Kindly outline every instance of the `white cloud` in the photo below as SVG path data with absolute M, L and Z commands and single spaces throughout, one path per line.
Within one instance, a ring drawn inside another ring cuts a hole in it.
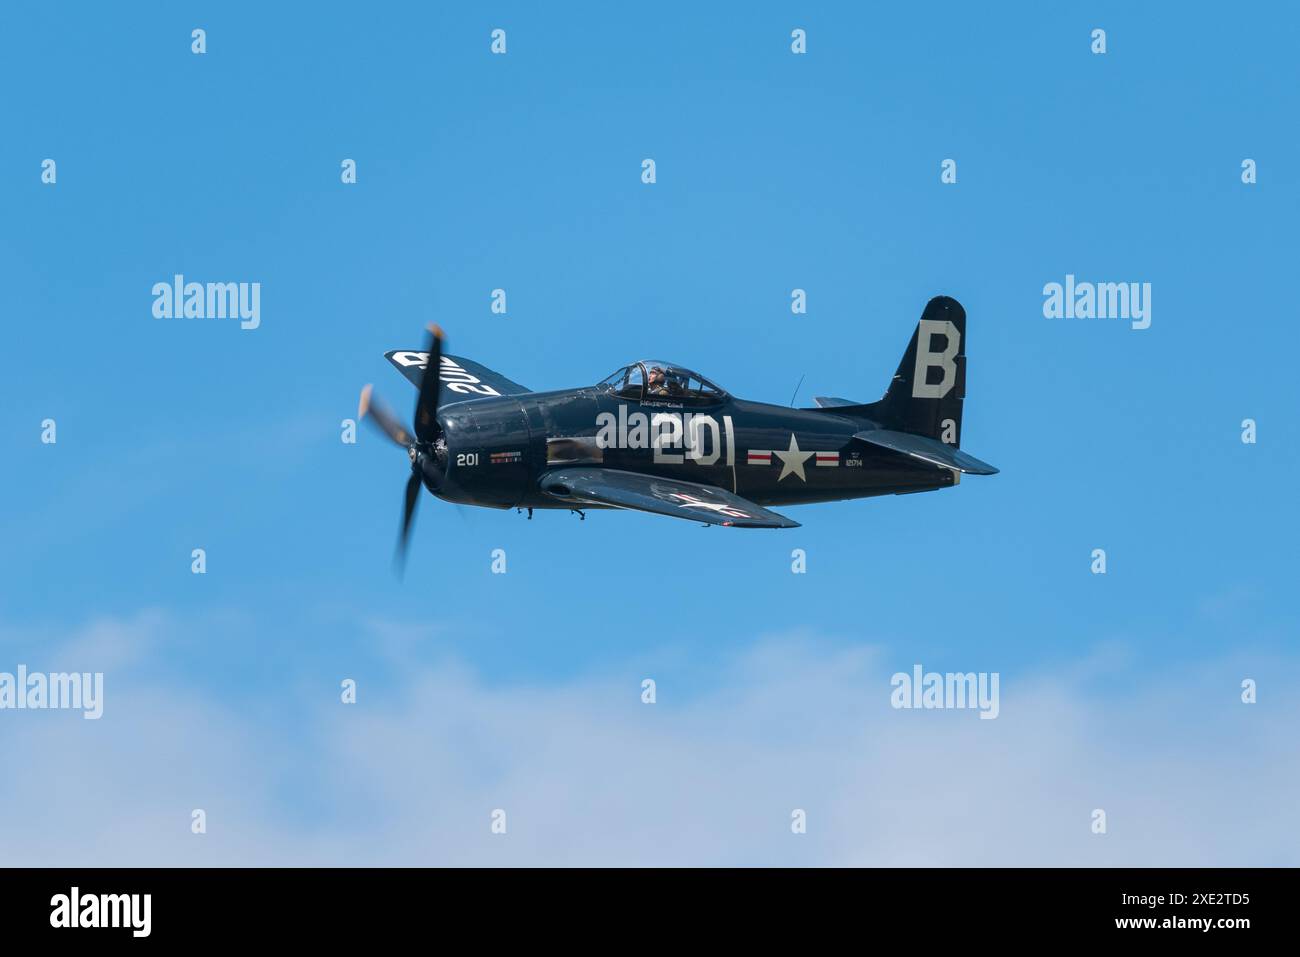
M 1263 865 L 1300 863 L 1292 800 L 1300 788 L 1295 706 L 1282 703 L 1298 672 L 1294 661 L 1271 662 L 1256 706 L 1241 705 L 1236 687 L 1247 671 L 1227 661 L 1100 690 L 1094 654 L 1056 676 L 1002 676 L 1000 718 L 984 722 L 973 712 L 896 711 L 889 707 L 889 675 L 912 665 L 874 649 L 827 644 L 794 635 L 764 640 L 716 674 L 716 687 L 685 699 L 663 679 L 655 706 L 639 701 L 646 664 L 554 686 L 492 686 L 454 661 L 429 664 L 432 639 L 422 630 L 373 625 L 403 662 L 398 686 L 361 683 L 356 706 L 339 704 L 337 689 L 290 674 L 284 696 L 250 705 L 247 696 L 223 698 L 129 664 L 167 644 L 167 619 L 149 614 L 127 622 L 96 622 L 66 640 L 64 650 L 121 664 L 106 676 L 105 716 L 95 723 L 67 713 L 0 712 L 0 861 L 29 865 L 400 864 Z M 207 810 L 208 834 L 190 834 L 191 809 Z M 794 807 L 808 811 L 808 834 L 789 831 Z M 1090 812 L 1107 811 L 1109 834 L 1091 834 Z M 494 808 L 508 812 L 508 834 L 489 833 Z M 1128 658 L 1108 647 L 1101 657 L 1122 669 Z

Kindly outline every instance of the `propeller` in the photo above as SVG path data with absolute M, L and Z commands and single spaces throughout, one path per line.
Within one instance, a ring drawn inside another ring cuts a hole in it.
M 443 333 L 439 327 L 431 324 L 428 328 L 429 334 L 428 360 L 416 402 L 413 437 L 400 421 L 374 393 L 372 385 L 366 385 L 361 392 L 357 419 L 369 421 L 393 443 L 406 449 L 411 462 L 412 473 L 406 484 L 401 529 L 395 558 L 399 571 L 404 567 L 409 534 L 418 502 L 421 485 L 426 483 L 434 489 L 440 488 L 445 477 L 437 455 L 436 444 L 442 433 L 437 418 Z
M 415 440 L 400 423 L 387 407 L 373 395 L 373 385 L 367 384 L 361 392 L 358 413 L 358 420 L 371 416 L 371 421 L 393 442 L 404 449 L 414 444 Z

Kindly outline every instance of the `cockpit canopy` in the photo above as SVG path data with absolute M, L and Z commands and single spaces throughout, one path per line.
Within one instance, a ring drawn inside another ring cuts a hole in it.
M 690 370 L 672 363 L 655 360 L 642 360 L 620 369 L 597 385 L 621 398 L 639 401 L 662 401 L 698 405 L 713 404 L 721 401 L 727 396 L 724 390 Z

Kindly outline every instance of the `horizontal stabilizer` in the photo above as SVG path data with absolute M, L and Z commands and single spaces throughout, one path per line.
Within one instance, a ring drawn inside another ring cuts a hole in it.
M 855 401 L 837 397 L 825 397 L 819 396 L 814 398 L 817 406 L 821 408 L 836 408 L 856 406 L 862 404 Z
M 575 505 L 594 504 L 642 511 L 716 525 L 763 528 L 798 528 L 798 523 L 715 486 L 607 468 L 572 467 L 557 469 L 546 473 L 541 480 L 542 491 L 555 498 Z
M 879 429 L 855 433 L 854 438 L 872 444 L 905 454 L 940 467 L 958 470 L 965 473 L 981 475 L 997 474 L 998 469 L 952 446 L 935 439 L 910 433 Z

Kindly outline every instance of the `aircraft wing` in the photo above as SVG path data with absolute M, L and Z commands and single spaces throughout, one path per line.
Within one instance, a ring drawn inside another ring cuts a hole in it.
M 439 406 L 472 399 L 529 393 L 531 390 L 470 359 L 443 354 L 440 375 Z M 395 350 L 384 355 L 416 388 L 420 386 L 428 359 L 428 352 Z
M 589 467 L 556 468 L 541 478 L 541 490 L 561 501 L 572 501 L 575 505 L 594 504 L 636 510 L 723 526 L 763 528 L 799 528 L 798 523 L 720 488 L 684 481 L 613 469 Z
M 944 468 L 955 469 L 965 473 L 984 475 L 996 474 L 999 469 L 939 440 L 910 433 L 879 429 L 855 433 L 855 439 L 896 451 Z

